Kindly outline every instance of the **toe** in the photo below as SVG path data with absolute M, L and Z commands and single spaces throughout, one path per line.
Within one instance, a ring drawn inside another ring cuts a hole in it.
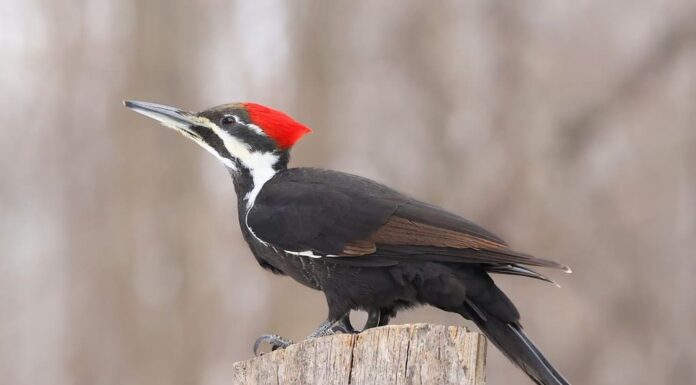
M 293 341 L 274 334 L 273 334 L 259 336 L 254 344 L 253 351 L 255 356 L 258 356 L 262 354 L 259 349 L 264 342 L 270 344 L 272 351 L 276 350 L 280 348 L 285 348 L 294 343 Z

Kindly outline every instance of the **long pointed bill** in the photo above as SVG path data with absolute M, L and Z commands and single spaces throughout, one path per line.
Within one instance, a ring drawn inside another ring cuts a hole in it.
M 123 102 L 125 106 L 141 114 L 156 120 L 165 126 L 176 130 L 194 139 L 201 139 L 199 134 L 195 132 L 196 121 L 196 117 L 193 113 L 173 107 L 147 102 L 127 100 Z
M 215 156 L 230 169 L 236 169 L 232 155 L 225 146 L 224 142 L 215 131 L 222 131 L 207 119 L 187 111 L 172 107 L 153 103 L 127 100 L 123 104 L 134 111 L 156 120 L 165 126 L 174 129 L 195 142 Z

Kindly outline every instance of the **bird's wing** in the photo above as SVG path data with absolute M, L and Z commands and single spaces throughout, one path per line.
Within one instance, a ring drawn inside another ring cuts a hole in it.
M 246 217 L 246 224 L 254 235 L 262 241 L 291 252 L 313 251 L 320 255 L 368 254 L 376 250 L 371 242 L 361 246 L 360 239 L 366 239 L 375 231 L 387 222 L 396 210 L 407 198 L 386 187 L 364 178 L 348 174 L 309 168 L 295 168 L 280 172 L 267 182 L 260 191 Z M 355 241 L 350 246 L 346 245 L 351 241 Z
M 465 219 L 456 216 L 439 208 L 420 202 L 411 200 L 398 208 L 388 221 L 368 237 L 356 241 L 361 245 L 374 244 L 382 256 L 408 256 L 418 258 L 434 259 L 446 262 L 470 262 L 468 263 L 526 265 L 559 268 L 569 271 L 567 267 L 552 261 L 535 257 L 531 255 L 513 250 L 501 239 L 477 225 Z M 351 241 L 346 244 L 346 248 L 350 248 L 355 241 Z
M 375 258 L 392 261 L 404 258 L 413 258 L 465 263 L 496 264 L 513 264 L 565 268 L 560 264 L 511 250 L 503 240 L 472 222 L 434 206 L 412 199 L 375 182 L 353 175 L 325 170 L 301 168 L 282 171 L 263 186 L 245 221 L 253 234 L 261 240 L 288 251 L 299 253 L 306 252 L 343 259 L 350 257 Z

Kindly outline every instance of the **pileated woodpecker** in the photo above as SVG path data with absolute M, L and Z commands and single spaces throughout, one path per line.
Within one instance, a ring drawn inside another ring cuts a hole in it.
M 369 314 L 366 327 L 386 325 L 398 310 L 421 304 L 428 304 L 444 310 L 457 313 L 475 323 L 485 335 L 538 384 L 569 384 L 522 331 L 518 310 L 490 277 L 490 273 L 510 274 L 551 281 L 526 266 L 551 267 L 571 272 L 567 266 L 513 250 L 499 237 L 466 219 L 437 207 L 409 197 L 374 181 L 346 173 L 314 168 L 288 168 L 289 150 L 300 138 L 311 130 L 282 112 L 254 103 L 225 104 L 197 113 L 147 102 L 125 101 L 126 106 L 175 130 L 197 143 L 220 160 L 231 173 L 238 199 L 238 213 L 243 236 L 260 265 L 275 273 L 289 276 L 304 285 L 324 292 L 328 306 L 328 317 L 310 337 L 318 337 L 338 330 L 353 331 L 347 316 L 353 310 L 365 310 Z M 292 342 L 276 335 L 265 335 L 256 340 L 255 353 L 260 342 L 268 342 L 276 348 L 286 346 Z

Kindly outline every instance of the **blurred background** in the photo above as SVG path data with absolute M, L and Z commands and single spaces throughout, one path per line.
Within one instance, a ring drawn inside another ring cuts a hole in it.
M 94 0 L 88 1 L 0 0 L 0 110 L 3 124 L 0 134 L 0 384 L 66 384 L 229 384 L 232 362 L 250 358 L 253 340 L 270 331 L 300 340 L 327 315 L 323 295 L 259 269 L 240 235 L 233 186 L 224 167 L 196 144 L 121 106 L 126 97 L 197 110 L 232 101 L 257 101 L 286 111 L 315 130 L 295 148 L 292 165 L 326 167 L 363 175 L 464 215 L 501 235 L 516 248 L 572 265 L 574 275 L 549 272 L 564 288 L 510 276 L 496 279 L 520 307 L 527 331 L 571 382 L 579 384 L 635 384 L 690 383 L 696 375 L 696 258 L 696 4 L 689 0 L 538 2 L 435 0 L 366 1 Z M 489 350 L 488 384 L 530 383 L 497 349 Z M 429 307 L 402 313 L 395 322 L 461 323 L 460 318 Z

